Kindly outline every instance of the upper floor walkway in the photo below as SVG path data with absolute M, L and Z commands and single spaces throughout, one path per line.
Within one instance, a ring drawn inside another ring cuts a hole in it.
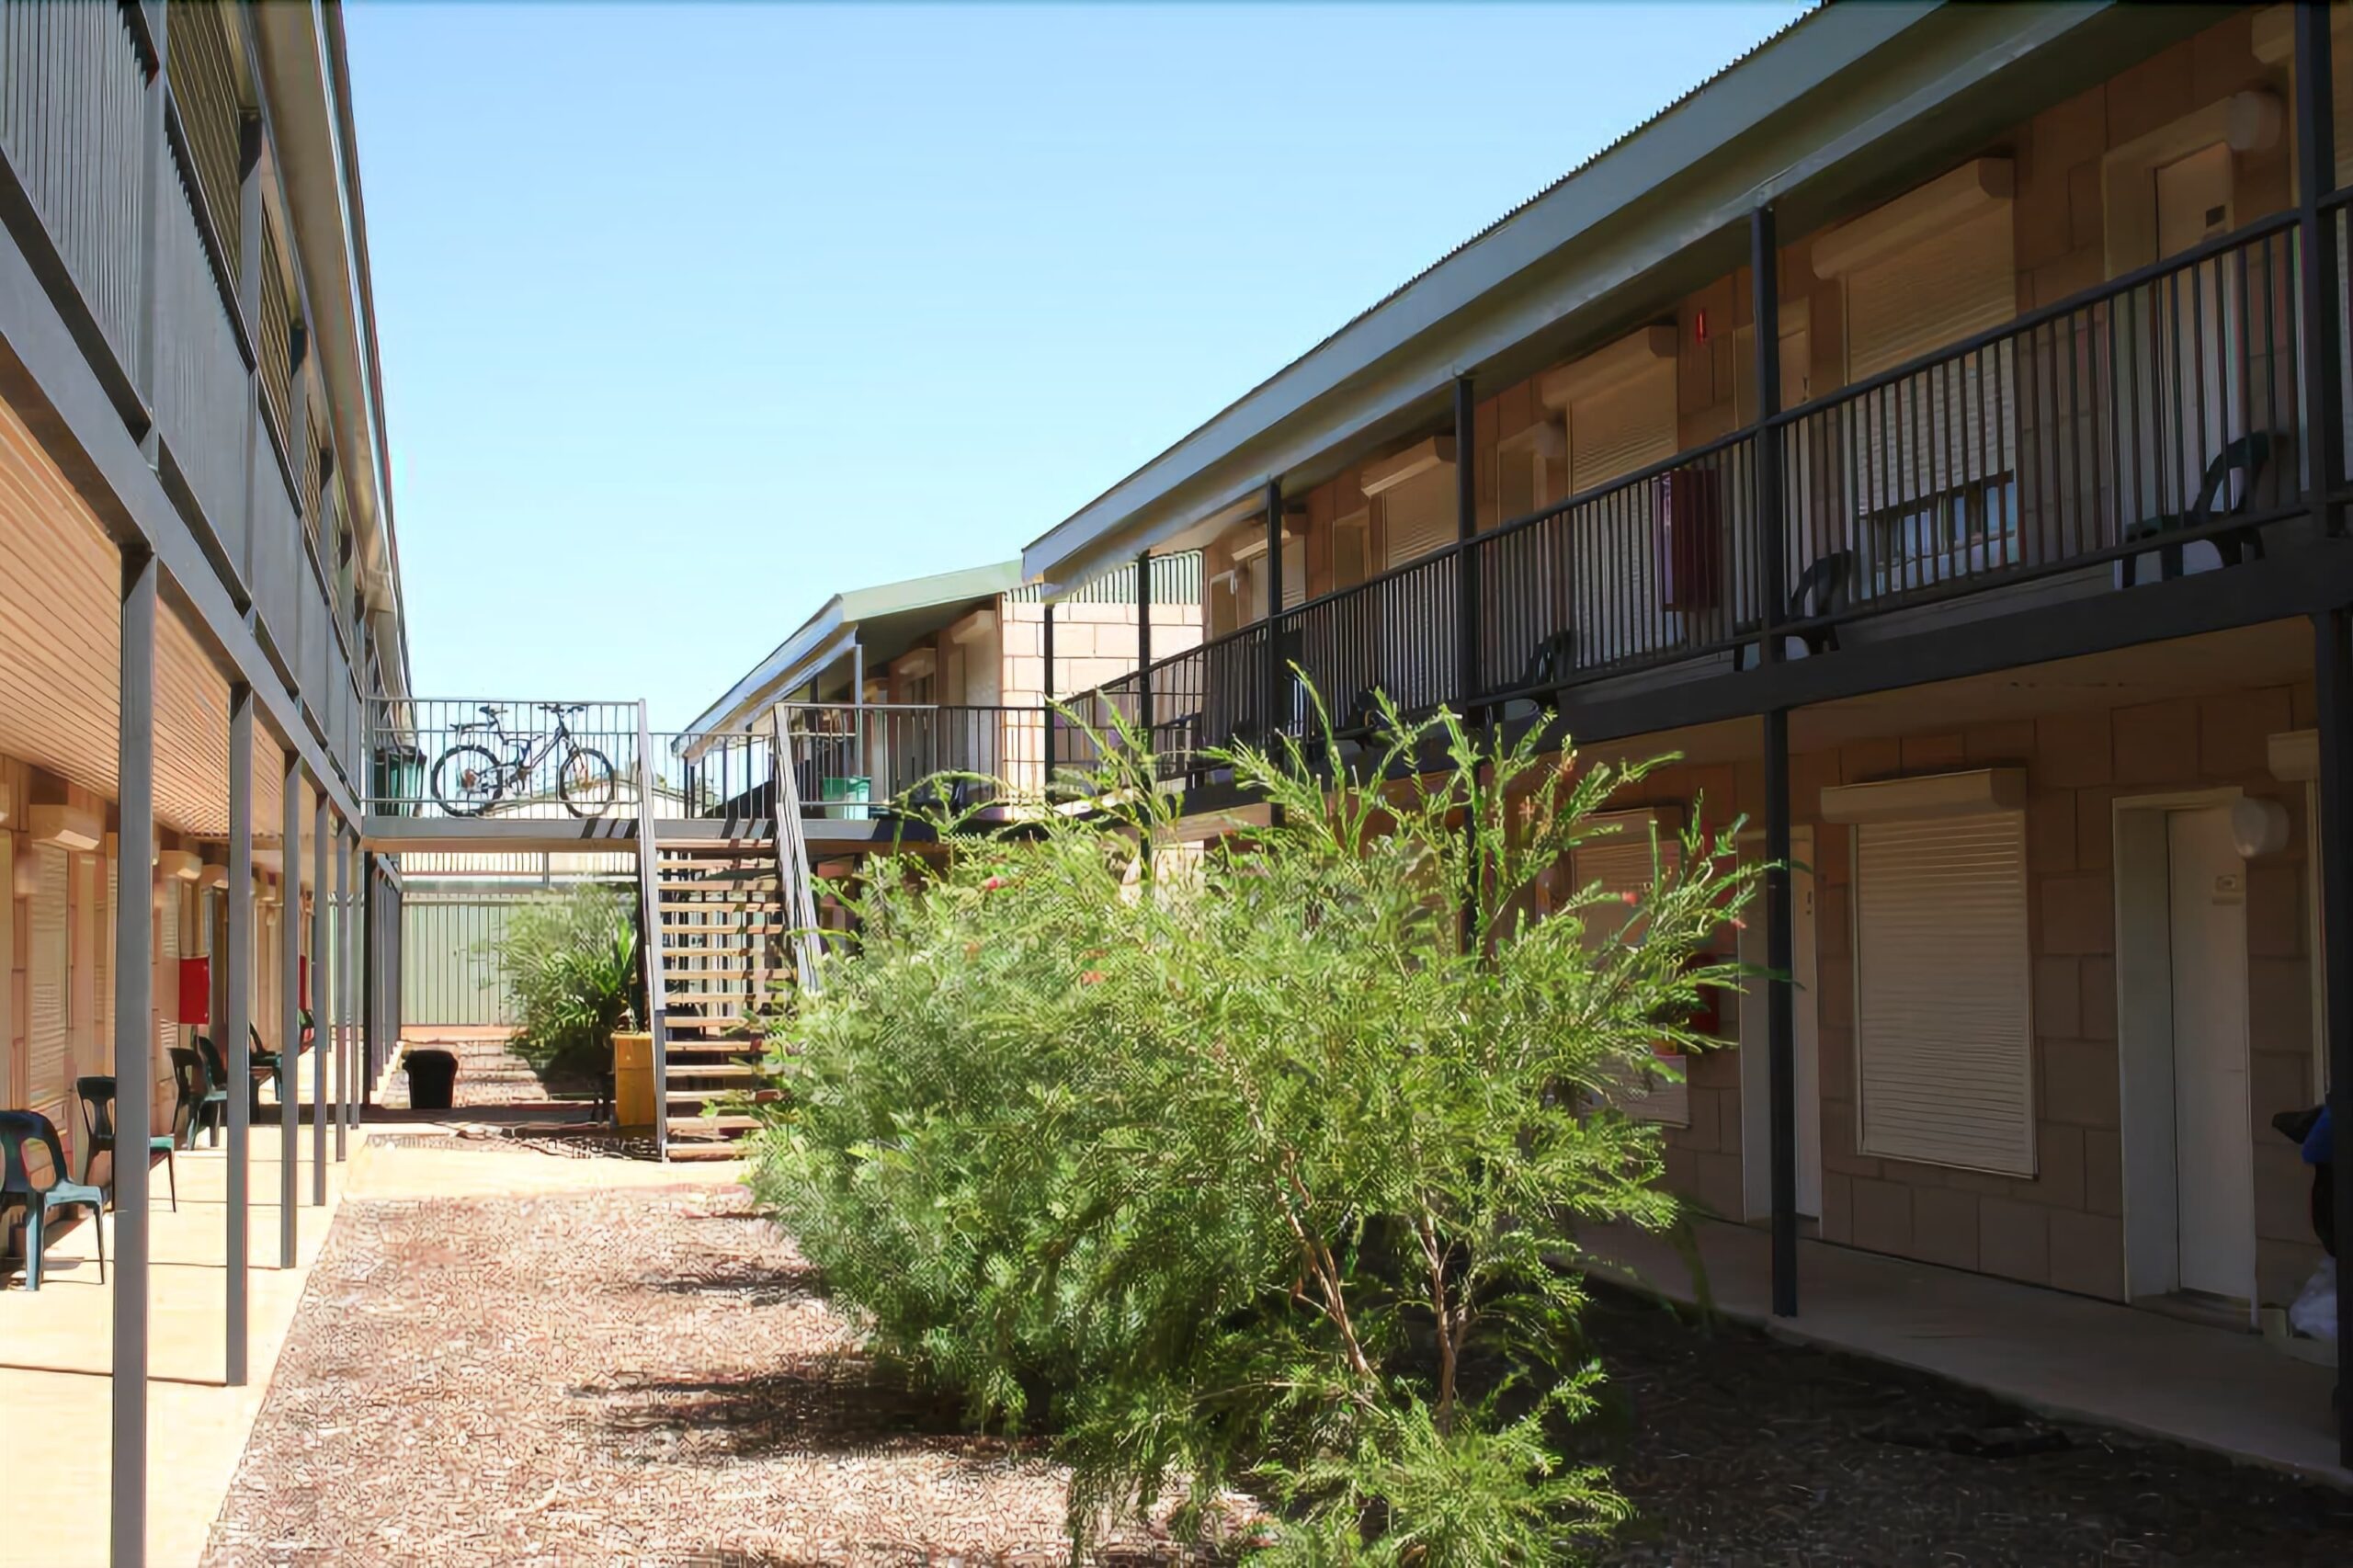
M 1729 678 L 1846 652 L 1881 663 L 1907 637 L 1976 626 L 1979 640 L 2000 640 L 2006 617 L 2093 615 L 2178 635 L 2157 607 L 2200 599 L 2218 616 L 2298 613 L 2346 597 L 2347 545 L 2317 519 L 2345 501 L 2353 350 L 2345 269 L 2332 265 L 2325 300 L 2305 284 L 2306 219 L 2291 210 L 2268 215 L 2152 264 L 1769 415 L 1543 507 L 1489 527 L 1467 508 L 1453 537 L 1361 580 L 1284 606 L 1071 700 L 1077 722 L 1055 724 L 1056 763 L 1084 764 L 1115 717 L 1149 735 L 1165 778 L 1199 781 L 1207 748 L 1313 731 L 1311 687 L 1343 733 L 1369 727 L 1381 692 L 1403 708 L 1525 715 L 1542 703 L 1622 696 L 1672 707 L 1665 694 L 1711 681 L 1727 713 L 1746 700 Z M 2327 255 L 2344 256 L 2353 189 L 2337 189 L 2320 210 Z M 2167 595 L 2168 586 L 2219 574 L 2245 580 Z M 1305 522 L 1286 506 L 1276 522 L 1288 544 Z
M 797 703 L 780 705 L 740 733 L 671 733 L 649 729 L 642 702 L 420 699 L 371 704 L 367 746 L 373 764 L 364 804 L 367 843 L 380 851 L 566 850 L 606 842 L 623 849 L 641 837 L 641 818 L 659 843 L 774 838 L 780 809 L 797 815 L 813 853 L 931 841 L 943 812 L 1003 820 L 1043 800 L 1045 711 L 1038 707 Z

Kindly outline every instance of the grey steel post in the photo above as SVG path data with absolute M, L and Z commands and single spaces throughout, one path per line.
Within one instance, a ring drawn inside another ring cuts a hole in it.
M 379 1060 L 381 1044 L 382 985 L 385 971 L 382 909 L 384 892 L 375 853 L 362 854 L 360 877 L 364 961 L 361 973 L 363 1037 L 361 1042 L 362 1069 L 360 1082 L 362 1106 L 372 1102 L 372 1086 L 381 1069 Z
M 331 1014 L 328 1007 L 330 974 L 328 928 L 330 815 L 324 789 L 315 794 L 313 817 L 313 893 L 310 992 L 313 1038 L 313 1099 L 312 1118 L 313 1204 L 324 1207 L 327 1192 L 327 1163 L 326 1121 L 331 1103 L 327 1063 L 332 1048 Z
M 1041 599 L 1041 704 L 1043 758 L 1041 773 L 1041 801 L 1050 793 L 1054 779 L 1056 762 L 1055 733 L 1056 728 L 1054 664 L 1054 605 L 1051 599 Z
M 335 977 L 333 988 L 335 1051 L 335 1158 L 339 1164 L 347 1158 L 348 1113 L 352 1074 L 349 1019 L 351 994 L 351 847 L 341 824 L 337 824 L 335 846 L 335 915 L 332 929 Z
M 149 1301 L 149 1140 L 153 1131 L 153 718 L 159 568 L 151 553 L 125 551 L 122 566 L 119 740 L 119 851 L 122 869 L 116 904 L 113 1058 L 119 1087 L 115 1199 L 115 1272 L 112 1324 L 110 1414 L 111 1451 L 109 1562 L 116 1568 L 134 1568 L 145 1561 Z
M 1135 562 L 1135 605 L 1137 619 L 1137 702 L 1136 722 L 1140 734 L 1147 752 L 1153 748 L 1155 723 L 1152 674 L 1151 608 L 1152 604 L 1150 570 L 1152 559 L 1149 551 L 1139 552 Z
M 645 993 L 646 1017 L 642 1020 L 651 1047 L 655 1104 L 654 1135 L 657 1158 L 667 1161 L 668 1101 L 665 945 L 660 909 L 661 860 L 655 812 L 657 782 L 653 761 L 647 706 L 642 698 L 636 704 L 638 804 L 636 823 L 641 927 L 640 960 Z M 779 719 L 773 764 L 776 789 L 777 842 L 780 850 L 797 822 L 790 757 Z M 618 1087 L 612 1110 L 618 1125 Z M 780 881 L 780 895 L 790 891 Z
M 2334 1202 L 2341 1239 L 2353 1210 L 2353 1158 L 2347 1146 L 2353 1131 L 2353 612 L 2341 608 L 2313 616 L 2321 824 L 2306 841 L 2328 846 L 2322 864 L 2323 1010 L 2327 1103 L 2338 1156 L 2334 1163 Z M 2340 1463 L 2353 1468 L 2353 1357 L 2338 1357 L 2336 1418 Z M 2353 1291 L 2337 1290 L 2337 1345 L 2353 1346 Z
M 1269 746 L 1283 725 L 1287 680 L 1280 619 L 1282 608 L 1282 523 L 1284 506 L 1280 479 L 1268 479 L 1265 490 L 1267 557 L 1269 566 L 1264 608 L 1267 642 L 1264 678 L 1267 718 L 1264 728 Z
M 1767 981 L 1768 1165 L 1771 1212 L 1770 1289 L 1773 1315 L 1792 1318 L 1798 1313 L 1796 1179 L 1795 1016 L 1791 977 L 1794 964 L 1791 810 L 1789 744 L 1789 709 L 1776 706 L 1764 715 L 1767 965 L 1773 977 Z M 1758 415 L 1754 455 L 1764 598 L 1760 656 L 1764 665 L 1779 665 L 1785 651 L 1778 627 L 1781 617 L 1786 526 L 1779 466 L 1779 427 L 1769 423 L 1779 410 L 1778 245 L 1775 215 L 1770 206 L 1754 210 L 1751 222 L 1752 311 Z
M 247 1382 L 247 1354 L 252 1062 L 250 1028 L 253 942 L 253 775 L 254 696 L 250 687 L 239 682 L 230 689 L 229 859 L 225 911 L 222 1041 L 228 1074 L 228 1120 L 225 1381 L 233 1388 Z
M 283 756 L 279 896 L 280 995 L 279 1070 L 280 1116 L 280 1268 L 292 1269 L 297 1262 L 300 1136 L 300 1040 L 301 923 L 299 893 L 301 835 L 302 766 L 298 753 L 290 749 Z
M 1483 714 L 1479 699 L 1483 687 L 1479 659 L 1478 585 L 1472 544 L 1477 534 L 1477 464 L 1475 449 L 1475 393 L 1471 377 L 1458 376 L 1452 388 L 1458 521 L 1456 681 L 1461 709 L 1466 720 L 1477 723 Z
M 2298 263 L 2304 287 L 2299 321 L 2303 430 L 2325 433 L 2311 443 L 2311 492 L 2314 518 L 2324 532 L 2336 533 L 2340 525 L 2336 500 L 2345 482 L 2344 390 L 2339 381 L 2342 256 L 2334 241 L 2337 214 L 2321 208 L 2336 176 L 2331 6 L 2306 4 L 2294 6 L 2294 103 L 2299 194 Z
M 863 644 L 854 638 L 851 645 L 853 727 L 856 737 L 853 751 L 858 777 L 870 777 L 867 760 L 867 729 L 865 705 L 865 665 Z

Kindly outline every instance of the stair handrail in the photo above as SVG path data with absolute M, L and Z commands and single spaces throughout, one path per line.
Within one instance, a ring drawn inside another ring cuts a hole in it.
M 814 995 L 820 990 L 815 934 L 817 919 L 810 858 L 784 703 L 770 708 L 773 767 L 776 778 L 776 843 L 781 895 L 791 927 L 787 937 L 791 946 L 797 983 L 804 994 Z
M 660 859 L 655 817 L 657 801 L 646 702 L 642 699 L 636 703 L 639 803 L 636 821 L 642 932 L 640 957 L 644 972 L 646 1028 L 651 1041 L 655 1095 L 654 1134 L 657 1158 L 665 1162 L 668 1156 L 668 1120 L 665 1002 L 665 965 L 659 899 Z

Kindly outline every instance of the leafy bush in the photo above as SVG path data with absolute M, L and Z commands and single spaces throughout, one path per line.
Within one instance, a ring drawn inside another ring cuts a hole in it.
M 1247 1482 L 1288 1505 L 1269 1554 L 1301 1563 L 1481 1564 L 1560 1562 L 1625 1512 L 1602 1472 L 1560 1460 L 1560 1432 L 1591 1409 L 1597 1374 L 1576 1351 L 1578 1227 L 1603 1220 L 1670 1226 L 1657 1130 L 1608 1107 L 1609 1090 L 1652 1064 L 1657 1042 L 1705 1049 L 1683 1024 L 1708 988 L 1738 983 L 1736 967 L 1707 956 L 1758 874 L 1696 829 L 1633 907 L 1593 886 L 1565 895 L 1551 919 L 1526 919 L 1537 883 L 1578 845 L 1613 828 L 1594 814 L 1648 767 L 1570 769 L 1521 744 L 1474 742 L 1450 716 L 1409 728 L 1392 715 L 1387 747 L 1335 790 L 1296 745 L 1224 757 L 1276 821 L 1204 854 L 1170 847 L 1168 802 L 1132 748 L 1111 747 L 1092 822 L 1052 816 L 1019 840 L 957 830 L 944 871 L 883 860 L 848 898 L 864 920 L 856 956 L 827 955 L 824 990 L 782 1024 L 770 1061 L 793 1106 L 764 1137 L 753 1184 L 885 1350 L 967 1392 L 976 1421 L 1051 1425 L 1073 1470 L 1073 1545 L 1083 1548 L 1107 1520 L 1178 1488 L 1189 1515 L 1227 1484 Z M 1428 747 L 1419 784 L 1379 786 Z
M 520 1022 L 507 1048 L 546 1080 L 575 1080 L 602 1072 L 609 1059 L 609 1036 L 645 1017 L 635 918 L 631 900 L 613 889 L 592 884 L 532 901 L 514 912 L 493 949 L 516 1002 Z

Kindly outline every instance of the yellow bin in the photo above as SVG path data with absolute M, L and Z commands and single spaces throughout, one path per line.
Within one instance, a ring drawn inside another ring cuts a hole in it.
M 654 1124 L 657 1102 L 652 1034 L 618 1032 L 612 1038 L 615 1082 L 615 1108 L 617 1122 L 623 1128 L 650 1128 Z

